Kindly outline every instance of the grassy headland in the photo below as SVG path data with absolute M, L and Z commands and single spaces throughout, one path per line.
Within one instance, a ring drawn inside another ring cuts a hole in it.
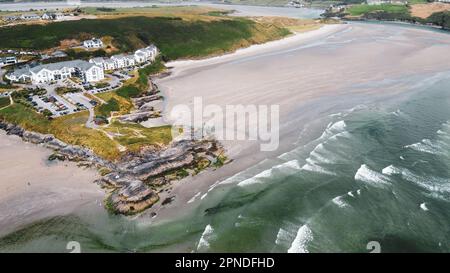
M 287 29 L 273 25 L 265 25 L 248 19 L 219 17 L 214 20 L 204 20 L 200 15 L 198 20 L 185 20 L 180 17 L 158 17 L 134 16 L 132 17 L 122 17 L 110 19 L 84 19 L 76 21 L 55 22 L 44 25 L 19 25 L 0 28 L 0 48 L 17 48 L 43 50 L 60 46 L 61 41 L 73 39 L 81 40 L 89 36 L 102 37 L 108 36 L 113 38 L 112 44 L 121 52 L 131 51 L 153 43 L 159 48 L 166 59 L 173 59 L 193 57 L 202 57 L 221 53 L 252 44 L 278 39 L 289 34 Z
M 351 20 L 371 20 L 394 21 L 399 21 L 439 26 L 445 29 L 450 29 L 450 4 L 440 3 L 426 3 L 422 0 L 416 0 L 404 5 L 398 4 L 389 4 L 373 5 L 361 4 L 351 5 L 342 11 L 336 13 L 330 12 L 327 16 L 337 16 Z

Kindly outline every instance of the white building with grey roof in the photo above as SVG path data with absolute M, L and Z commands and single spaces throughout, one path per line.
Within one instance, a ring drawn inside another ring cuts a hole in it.
M 12 81 L 25 81 L 29 79 L 33 83 L 37 84 L 42 83 L 46 83 L 60 80 L 72 77 L 79 77 L 85 82 L 95 82 L 104 79 L 104 75 L 103 68 L 92 63 L 80 60 L 76 60 L 72 61 L 69 61 L 47 64 L 40 65 L 17 70 L 5 76 Z
M 115 55 L 110 58 L 105 58 L 99 57 L 90 59 L 89 62 L 93 63 L 99 66 L 101 66 L 106 70 L 111 70 L 123 68 L 133 66 L 149 61 L 154 61 L 158 53 L 158 49 L 153 44 L 145 48 L 137 50 L 134 54 L 121 54 Z
M 103 46 L 103 42 L 99 39 L 95 38 L 91 38 L 93 39 L 83 41 L 83 46 L 88 49 L 95 48 L 102 48 Z

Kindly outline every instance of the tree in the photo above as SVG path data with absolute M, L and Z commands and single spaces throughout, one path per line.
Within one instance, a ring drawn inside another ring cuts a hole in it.
M 43 115 L 49 118 L 53 115 L 51 111 L 47 109 L 44 109 L 42 113 Z

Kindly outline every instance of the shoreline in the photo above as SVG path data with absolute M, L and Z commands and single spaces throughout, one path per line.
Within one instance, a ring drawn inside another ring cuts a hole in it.
M 1 189 L 0 194 L 0 236 L 4 235 L 11 231 L 45 218 L 70 214 L 88 204 L 102 206 L 104 191 L 92 182 L 99 177 L 96 170 L 89 168 L 82 168 L 73 162 L 47 162 L 48 156 L 52 154 L 51 150 L 35 144 L 24 142 L 19 136 L 8 135 L 0 129 L 0 149 L 3 155 L 7 154 L 10 156 L 0 158 L 0 174 L 2 178 L 0 182 Z
M 358 19 L 353 19 L 345 18 L 347 19 L 342 19 L 343 22 L 351 23 L 352 22 L 362 23 L 373 24 L 380 24 L 389 25 L 400 26 L 409 27 L 431 31 L 437 31 L 450 34 L 450 29 L 448 29 L 444 27 L 432 24 L 425 24 L 417 22 L 414 22 L 406 20 L 387 20 L 365 19 L 364 18 Z
M 331 34 L 345 24 L 325 24 L 318 29 L 312 30 L 305 32 L 293 32 L 292 34 L 277 40 L 273 40 L 262 44 L 255 44 L 247 47 L 241 48 L 231 52 L 226 52 L 220 55 L 197 59 L 187 59 L 171 61 L 165 64 L 171 70 L 174 68 L 182 68 L 188 66 L 194 66 L 198 67 L 215 64 L 215 63 L 238 57 L 243 57 L 250 54 L 261 53 L 277 48 L 291 45 L 292 43 L 301 42 L 307 42 L 311 39 L 318 39 Z M 163 78 L 167 78 L 178 75 L 171 71 L 170 75 Z

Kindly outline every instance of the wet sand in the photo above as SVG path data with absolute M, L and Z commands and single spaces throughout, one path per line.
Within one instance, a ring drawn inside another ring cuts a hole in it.
M 4 131 L 0 131 L 0 236 L 20 227 L 41 219 L 54 216 L 70 214 L 83 206 L 90 204 L 101 205 L 105 193 L 93 181 L 98 177 L 97 170 L 79 168 L 73 162 L 48 162 L 47 158 L 52 152 L 45 148 L 32 144 L 23 142 L 18 136 L 7 136 Z
M 408 27 L 377 24 L 351 23 L 353 24 L 328 26 L 319 30 L 290 37 L 283 40 L 243 49 L 231 54 L 205 60 L 171 62 L 167 65 L 172 67 L 172 75 L 156 81 L 166 98 L 165 118 L 176 105 L 185 104 L 192 108 L 194 97 L 201 97 L 204 105 L 214 104 L 224 107 L 228 105 L 280 105 L 280 147 L 274 152 L 260 152 L 258 143 L 254 141 L 224 141 L 228 155 L 235 161 L 215 171 L 203 173 L 176 183 L 170 195 L 176 195 L 175 201 L 166 208 L 155 207 L 160 218 L 171 218 L 181 208 L 192 206 L 206 194 L 211 186 L 248 168 L 265 159 L 277 156 L 293 147 L 295 142 L 303 141 L 299 136 L 306 125 L 322 117 L 366 103 L 402 96 L 402 90 L 408 90 L 411 85 L 420 83 L 420 79 L 430 77 L 437 72 L 450 70 L 450 34 Z

